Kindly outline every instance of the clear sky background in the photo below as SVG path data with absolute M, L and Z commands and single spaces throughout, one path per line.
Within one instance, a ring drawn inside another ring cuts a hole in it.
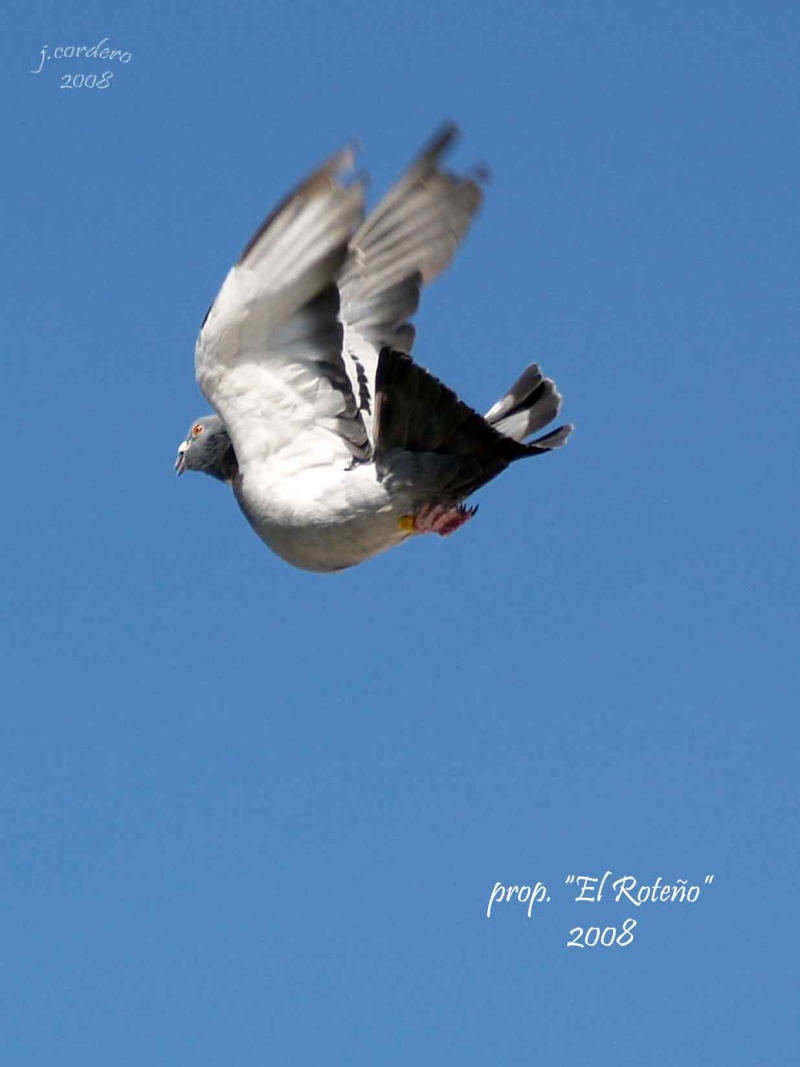
M 798 1062 L 796 966 L 798 624 L 798 5 L 789 2 L 322 2 L 148 5 L 64 1 L 13 6 L 3 37 L 2 237 L 4 512 L 1 534 L 8 590 L 0 776 L 0 1056 L 7 1065 L 446 1064 L 784 1065 Z M 193 344 L 208 303 L 254 228 L 289 187 L 337 146 L 356 135 L 377 196 L 447 116 L 464 127 L 456 163 L 487 162 L 494 175 L 483 213 L 450 272 L 425 294 L 415 356 L 484 410 L 533 358 L 556 378 L 577 431 L 566 450 L 514 468 L 479 494 L 480 516 L 449 540 L 427 537 L 350 572 L 325 578 L 290 569 L 255 538 L 223 485 L 173 472 L 176 445 L 205 406 L 193 380 Z M 611 898 L 610 883 L 623 876 L 700 885 L 697 902 L 637 906 Z M 104 36 L 131 61 L 53 60 L 36 76 L 43 46 L 93 45 Z M 632 944 L 567 948 L 573 927 L 616 927 L 636 919 Z M 550 902 L 486 909 L 494 884 L 546 886 Z M 603 902 L 577 902 L 567 877 L 609 872 Z M 109 88 L 61 90 L 62 75 L 108 71 Z

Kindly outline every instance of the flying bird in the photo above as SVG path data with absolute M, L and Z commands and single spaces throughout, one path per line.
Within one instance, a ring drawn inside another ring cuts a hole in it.
M 409 356 L 416 333 L 411 323 L 423 287 L 445 270 L 481 204 L 486 173 L 481 167 L 461 175 L 443 169 L 442 160 L 459 132 L 449 123 L 439 132 L 370 214 L 365 215 L 365 178 L 356 172 L 353 149 L 340 150 L 286 197 L 258 229 L 227 276 L 202 325 L 195 349 L 195 378 L 215 413 L 195 420 L 177 452 L 176 471 L 197 470 L 229 484 L 242 511 L 263 542 L 290 564 L 317 573 L 343 570 L 423 533 L 451 534 L 476 513 L 463 502 L 517 459 L 540 455 L 564 445 L 573 427 L 567 424 L 526 443 L 526 439 L 556 418 L 562 401 L 553 381 L 543 376 L 537 364 L 529 366 L 484 417 Z

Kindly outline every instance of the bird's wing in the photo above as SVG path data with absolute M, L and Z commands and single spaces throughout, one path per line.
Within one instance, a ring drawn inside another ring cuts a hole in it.
M 339 291 L 334 281 L 347 254 L 349 242 L 365 216 L 363 180 L 353 176 L 353 153 L 348 148 L 333 157 L 290 194 L 257 231 L 229 273 L 201 328 L 195 351 L 196 376 L 202 392 L 222 418 L 230 434 L 240 467 L 277 458 L 286 474 L 318 464 L 343 464 L 369 457 L 370 445 L 342 356 L 343 328 L 339 318 Z
M 375 378 L 380 350 L 387 346 L 410 352 L 414 339 L 414 329 L 409 320 L 417 308 L 422 287 L 436 277 L 448 266 L 482 201 L 481 185 L 488 173 L 482 167 L 464 176 L 442 170 L 441 161 L 459 133 L 455 124 L 443 127 L 355 232 L 338 280 L 341 297 L 341 317 L 344 327 L 344 361 L 372 444 L 374 439 Z

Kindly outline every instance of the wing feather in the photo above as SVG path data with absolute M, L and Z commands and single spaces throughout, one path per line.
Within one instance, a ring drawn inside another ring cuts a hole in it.
M 375 378 L 380 350 L 388 344 L 408 353 L 414 342 L 413 317 L 423 286 L 446 268 L 482 202 L 483 171 L 460 175 L 442 169 L 442 159 L 457 137 L 456 125 L 446 124 L 364 221 L 364 180 L 354 173 L 353 149 L 339 151 L 288 195 L 256 231 L 224 282 L 202 326 L 194 355 L 199 386 L 229 430 L 241 468 L 280 456 L 281 471 L 319 464 L 347 465 L 371 458 L 374 434 Z
M 450 122 L 441 129 L 355 232 L 339 278 L 345 364 L 363 413 L 371 443 L 374 439 L 373 419 L 368 416 L 374 412 L 375 380 L 379 353 L 386 345 L 409 353 L 416 333 L 409 320 L 417 309 L 423 285 L 433 280 L 447 267 L 483 200 L 482 184 L 487 173 L 479 168 L 468 175 L 458 175 L 442 169 L 442 159 L 458 136 L 458 128 Z
M 358 176 L 346 184 L 340 177 L 353 170 L 352 150 L 340 151 L 293 191 L 258 229 L 225 280 L 200 332 L 195 353 L 196 376 L 201 389 L 227 426 L 241 468 L 280 456 L 283 464 L 346 463 L 369 456 L 369 443 L 342 357 L 343 328 L 339 318 L 339 293 L 335 283 L 351 239 L 364 215 L 364 182 Z

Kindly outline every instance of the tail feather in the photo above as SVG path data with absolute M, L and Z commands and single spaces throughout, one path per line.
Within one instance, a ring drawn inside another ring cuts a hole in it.
M 574 429 L 573 424 L 566 424 L 530 442 L 526 442 L 526 447 L 532 451 L 532 454 L 548 452 L 563 447 L 567 442 Z
M 501 453 L 509 461 L 525 454 L 525 446 L 501 434 L 490 426 L 484 418 L 458 398 L 452 390 L 402 352 L 386 347 L 380 353 L 376 380 L 377 392 L 376 418 L 377 424 L 377 451 L 383 455 L 396 448 L 416 452 L 435 452 L 458 456 L 472 455 L 485 449 Z
M 560 411 L 562 400 L 553 380 L 544 377 L 538 364 L 533 364 L 524 371 L 507 392 L 486 414 L 487 421 L 502 433 L 521 441 L 541 429 L 555 419 Z
M 458 461 L 447 465 L 447 484 L 441 488 L 443 499 L 461 500 L 492 479 L 515 460 L 545 452 L 564 443 L 572 427 L 562 427 L 527 445 L 505 433 L 458 398 L 454 392 L 401 351 L 385 347 L 380 352 L 376 378 L 376 437 L 375 460 L 380 470 L 385 469 L 387 456 L 398 451 L 409 453 L 431 453 Z M 506 417 L 511 419 L 514 404 L 508 404 Z M 533 392 L 543 384 L 541 377 Z M 524 404 L 530 394 L 518 403 Z M 534 381 L 530 374 L 528 384 Z

